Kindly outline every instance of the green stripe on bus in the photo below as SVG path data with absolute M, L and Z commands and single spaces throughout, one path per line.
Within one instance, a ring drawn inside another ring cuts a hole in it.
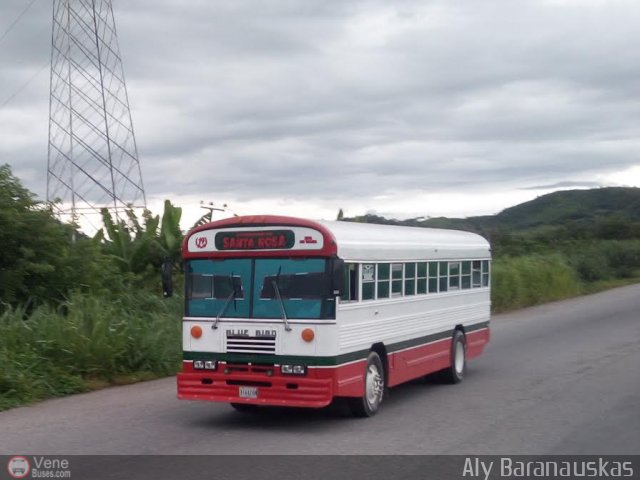
M 483 322 L 465 327 L 465 332 L 467 333 L 478 330 L 486 328 L 489 326 L 489 321 L 485 321 L 487 322 Z
M 241 363 L 264 364 L 301 364 L 309 366 L 335 366 L 353 361 L 364 360 L 370 351 L 364 350 L 336 356 L 305 356 L 283 355 L 253 354 L 220 353 L 208 352 L 184 352 L 183 357 L 184 360 L 211 360 L 224 361 L 228 363 L 232 363 L 236 362 Z
M 387 345 L 387 351 L 390 353 L 430 343 L 449 338 L 453 335 L 453 330 L 446 330 L 448 331 L 440 332 L 437 334 L 430 335 L 396 343 L 394 344 Z
M 367 359 L 368 349 L 335 356 L 306 356 L 284 355 L 252 354 L 243 354 L 187 351 L 183 352 L 183 360 L 211 360 L 224 361 L 230 363 L 237 362 L 241 363 L 264 364 L 301 364 L 309 366 L 336 366 L 355 361 Z M 448 330 L 439 333 L 386 345 L 387 353 L 393 353 L 402 350 L 450 338 L 454 330 Z M 467 333 L 488 327 L 489 322 L 484 322 L 464 327 Z
M 453 329 L 434 334 L 388 345 L 386 350 L 390 353 L 425 344 L 431 343 L 449 338 L 453 335 Z M 464 327 L 466 333 L 468 333 L 488 327 L 489 321 L 480 323 Z

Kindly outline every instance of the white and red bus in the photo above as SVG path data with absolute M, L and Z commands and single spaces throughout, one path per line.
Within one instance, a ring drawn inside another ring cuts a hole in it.
M 277 216 L 245 216 L 209 223 L 190 231 L 183 243 L 186 281 L 185 314 L 183 321 L 183 369 L 177 379 L 179 399 L 229 402 L 239 410 L 261 405 L 308 407 L 325 407 L 336 397 L 346 397 L 355 415 L 370 416 L 379 409 L 386 388 L 438 371 L 450 384 L 462 381 L 467 360 L 480 354 L 489 340 L 490 300 L 490 246 L 486 240 L 470 232 L 343 222 L 329 222 Z

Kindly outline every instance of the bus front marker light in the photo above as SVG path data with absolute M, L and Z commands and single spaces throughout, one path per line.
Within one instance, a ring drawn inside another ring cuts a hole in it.
M 201 327 L 198 325 L 194 325 L 193 327 L 192 325 L 190 332 L 192 337 L 196 339 L 199 339 L 202 335 L 203 332 Z
M 195 360 L 193 364 L 194 368 L 199 370 L 204 369 L 204 362 L 201 360 Z
M 307 328 L 302 331 L 301 335 L 302 339 L 306 342 L 310 342 L 314 340 L 315 334 L 313 330 L 309 328 Z

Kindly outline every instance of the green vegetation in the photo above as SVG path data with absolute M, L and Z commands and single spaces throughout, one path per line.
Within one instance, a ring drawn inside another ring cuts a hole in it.
M 71 288 L 95 291 L 101 289 L 102 272 L 112 270 L 111 265 L 99 254 L 100 246 L 83 236 L 74 245 L 71 240 L 73 228 L 55 221 L 50 211 L 35 201 L 33 194 L 24 189 L 16 178 L 12 176 L 9 166 L 0 166 L 0 299 L 0 305 L 31 305 L 38 302 L 61 301 Z M 86 258 L 92 258 L 96 261 L 85 263 Z
M 581 291 L 581 285 L 578 277 L 563 256 L 558 254 L 550 255 L 534 255 L 515 257 L 502 257 L 495 260 L 492 267 L 493 278 L 492 283 L 492 306 L 494 311 L 504 311 L 562 299 L 578 295 Z
M 74 231 L 74 226 L 59 223 L 48 208 L 37 202 L 12 174 L 8 166 L 0 166 L 0 410 L 48 397 L 84 391 L 94 388 L 169 375 L 177 371 L 181 360 L 180 323 L 182 300 L 179 296 L 168 299 L 162 298 L 160 265 L 167 260 L 175 265 L 177 284 L 182 280 L 179 270 L 182 235 L 179 226 L 181 210 L 167 201 L 162 218 L 145 211 L 141 224 L 131 211 L 125 219 L 114 220 L 107 211 L 103 211 L 104 228 L 93 239 Z
M 169 375 L 178 370 L 181 355 L 180 326 L 182 298 L 162 298 L 160 267 L 166 261 L 174 265 L 176 292 L 180 292 L 181 209 L 166 201 L 162 218 L 146 211 L 140 220 L 130 211 L 125 219 L 116 219 L 103 210 L 104 228 L 93 239 L 76 232 L 72 225 L 63 225 L 13 176 L 8 166 L 0 166 L 0 410 L 42 399 L 117 384 Z M 602 189 L 592 191 L 558 192 L 512 208 L 496 216 L 465 219 L 389 220 L 371 215 L 343 220 L 471 230 L 482 234 L 490 240 L 494 251 L 493 276 L 493 305 L 496 312 L 568 297 L 640 280 L 640 189 Z
M 24 309 L 8 309 L 0 317 L 0 365 L 0 410 L 48 397 L 85 391 L 93 387 L 170 375 L 177 370 L 181 353 L 180 330 L 181 301 L 176 298 L 166 300 L 155 294 L 143 290 L 132 293 L 122 292 L 112 298 L 76 293 L 56 307 L 45 305 L 39 306 L 26 317 Z

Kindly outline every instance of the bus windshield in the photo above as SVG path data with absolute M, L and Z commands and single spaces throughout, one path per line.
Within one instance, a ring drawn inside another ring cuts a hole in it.
M 225 318 L 250 318 L 281 319 L 285 314 L 288 319 L 322 319 L 335 318 L 335 300 L 330 291 L 330 276 L 328 272 L 326 259 L 310 258 L 262 258 L 250 259 L 193 260 L 187 263 L 186 294 L 186 316 L 203 317 L 216 317 L 223 308 Z M 230 295 L 232 300 L 225 309 Z

